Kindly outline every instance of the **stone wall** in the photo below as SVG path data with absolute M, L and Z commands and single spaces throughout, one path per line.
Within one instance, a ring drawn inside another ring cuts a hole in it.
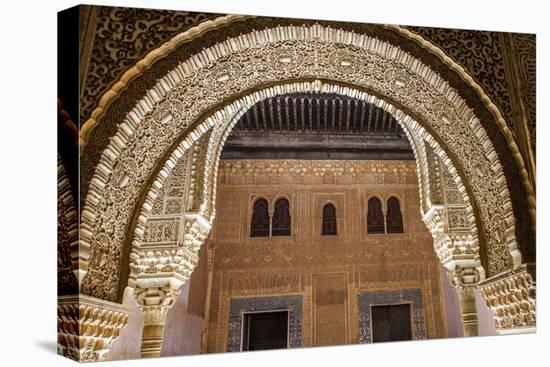
M 439 264 L 434 252 L 431 236 L 420 217 L 418 185 L 414 161 L 313 161 L 225 160 L 220 163 L 217 215 L 211 235 L 211 249 L 213 253 L 209 310 L 207 322 L 205 352 L 222 352 L 232 348 L 235 340 L 230 340 L 231 332 L 229 322 L 232 305 L 239 299 L 239 305 L 258 304 L 257 298 L 271 296 L 269 302 L 281 304 L 292 295 L 293 304 L 301 304 L 299 339 L 302 346 L 360 343 L 359 295 L 365 293 L 419 289 L 422 303 L 421 313 L 425 327 L 425 338 L 447 337 Z M 289 200 L 292 225 L 291 237 L 251 238 L 249 234 L 253 203 L 259 197 L 267 198 L 271 212 L 277 199 L 283 196 Z M 390 196 L 396 196 L 400 201 L 404 225 L 404 234 L 366 234 L 367 201 L 373 195 L 381 197 L 385 203 Z M 337 236 L 321 236 L 322 206 L 329 201 L 336 206 L 338 232 Z

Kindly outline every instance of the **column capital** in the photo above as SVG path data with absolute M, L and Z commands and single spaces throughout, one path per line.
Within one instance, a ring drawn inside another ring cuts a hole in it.
M 480 274 L 478 270 L 475 266 L 465 266 L 455 265 L 454 269 L 449 271 L 448 275 L 450 283 L 455 289 L 460 289 L 471 288 L 476 289 L 480 281 Z
M 179 295 L 179 289 L 174 289 L 166 285 L 165 287 L 137 288 L 134 292 L 137 303 L 144 313 L 145 317 L 144 321 L 144 325 L 164 325 L 165 318 L 167 313 Z

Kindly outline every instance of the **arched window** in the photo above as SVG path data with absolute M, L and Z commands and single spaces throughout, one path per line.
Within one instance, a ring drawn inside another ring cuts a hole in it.
M 275 208 L 273 216 L 272 229 L 272 236 L 290 236 L 291 231 L 290 229 L 291 225 L 291 221 L 289 208 L 289 204 L 288 200 L 284 199 L 279 199 L 275 204 Z
M 379 199 L 374 197 L 368 200 L 368 204 L 367 225 L 367 230 L 368 234 L 381 234 L 385 233 L 384 224 L 384 220 L 381 203 Z
M 259 199 L 254 203 L 252 219 L 251 222 L 250 237 L 269 237 L 269 219 L 268 204 L 267 200 L 263 199 Z
M 397 198 L 392 197 L 388 199 L 387 204 L 388 209 L 387 212 L 387 219 L 386 217 L 387 225 L 387 233 L 404 233 L 403 226 L 403 221 L 401 212 L 400 208 L 400 204 Z
M 322 233 L 322 235 L 337 235 L 336 209 L 334 205 L 329 203 L 323 206 L 323 210 Z

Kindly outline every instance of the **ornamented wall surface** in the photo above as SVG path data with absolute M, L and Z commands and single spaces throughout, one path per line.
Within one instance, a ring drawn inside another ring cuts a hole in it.
M 265 297 L 278 304 L 290 297 L 299 297 L 302 306 L 300 327 L 301 346 L 360 343 L 359 296 L 367 292 L 399 291 L 409 289 L 418 289 L 422 305 L 417 311 L 424 319 L 426 338 L 445 337 L 444 310 L 438 261 L 434 252 L 432 238 L 420 216 L 418 184 L 414 161 L 312 161 L 290 160 L 222 160 L 220 164 L 217 215 L 210 239 L 209 249 L 213 254 L 210 272 L 211 282 L 204 352 L 221 352 L 236 348 L 234 330 L 229 321 L 239 319 L 235 314 L 235 302 L 246 305 L 248 300 Z M 275 201 L 282 197 L 289 199 L 291 220 L 291 237 L 249 237 L 253 202 L 260 197 L 267 199 L 272 216 Z M 400 200 L 404 226 L 404 234 L 367 234 L 367 201 L 374 194 L 385 201 L 393 195 Z M 337 236 L 321 236 L 322 208 L 329 201 L 336 206 Z

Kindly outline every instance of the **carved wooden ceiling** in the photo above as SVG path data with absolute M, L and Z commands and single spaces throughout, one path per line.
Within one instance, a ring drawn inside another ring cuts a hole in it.
M 295 94 L 266 99 L 257 103 L 242 116 L 236 124 L 224 147 L 222 159 L 397 159 L 414 160 L 413 151 L 402 129 L 393 116 L 381 108 L 354 98 L 323 94 Z

